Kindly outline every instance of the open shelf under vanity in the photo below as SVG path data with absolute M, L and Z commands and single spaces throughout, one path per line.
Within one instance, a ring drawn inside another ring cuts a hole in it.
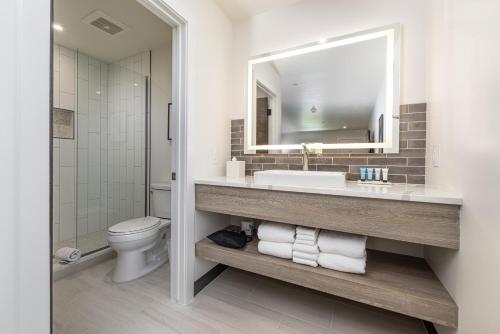
M 456 327 L 457 321 L 458 307 L 446 290 L 423 259 L 376 251 L 368 251 L 366 275 L 349 274 L 320 267 L 313 267 L 297 264 L 292 261 L 265 255 L 258 253 L 256 240 L 252 241 L 243 249 L 233 249 L 222 247 L 207 239 L 196 243 L 196 256 L 204 259 L 302 286 L 392 311 L 451 327 Z
M 295 189 L 258 188 L 253 184 L 232 184 L 225 186 L 223 181 L 197 181 L 196 190 L 196 209 L 203 211 L 326 229 L 403 241 L 458 250 L 460 237 L 459 220 L 460 201 L 432 195 L 416 198 L 405 192 L 399 200 L 396 193 L 380 196 L 371 194 L 328 193 L 302 191 Z M 206 238 L 196 243 L 196 257 L 288 282 L 384 309 L 454 328 L 458 326 L 458 307 L 446 289 L 424 259 L 420 258 L 378 251 L 367 250 L 367 261 L 366 274 L 362 275 L 341 272 L 319 267 L 311 267 L 275 257 L 260 254 L 257 249 L 257 238 L 242 249 L 232 249 L 219 246 Z

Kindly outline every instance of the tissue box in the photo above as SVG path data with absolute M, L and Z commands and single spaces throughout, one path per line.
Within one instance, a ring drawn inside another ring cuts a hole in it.
M 226 176 L 229 178 L 244 178 L 245 176 L 245 161 L 227 161 L 226 166 Z

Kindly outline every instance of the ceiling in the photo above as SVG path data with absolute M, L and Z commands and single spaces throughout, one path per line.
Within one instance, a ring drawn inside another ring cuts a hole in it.
M 73 49 L 78 49 L 84 53 L 91 55 L 105 62 L 113 62 L 141 52 L 156 48 L 171 43 L 172 37 L 172 31 L 169 26 L 141 5 L 135 0 L 54 0 L 54 22 L 64 27 L 63 31 L 54 31 L 54 42 Z M 99 10 L 126 25 L 129 29 L 112 36 L 82 21 L 82 19 L 95 10 Z
M 380 38 L 344 46 L 332 48 L 298 56 L 275 60 L 274 65 L 280 76 L 281 88 L 283 132 L 327 130 L 336 130 L 341 129 L 345 126 L 349 129 L 367 129 L 379 95 L 385 91 L 386 47 L 386 38 Z M 315 112 L 310 111 L 315 106 Z
M 274 9 L 281 7 L 287 6 L 294 3 L 301 1 L 302 0 L 214 0 L 221 8 L 226 14 L 229 18 L 235 21 L 240 20 Z

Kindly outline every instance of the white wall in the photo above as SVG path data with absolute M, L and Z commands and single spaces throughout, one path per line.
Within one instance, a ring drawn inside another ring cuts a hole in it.
M 500 243 L 498 239 L 500 232 L 500 200 L 499 193 L 500 175 L 499 132 L 500 116 L 498 109 L 498 93 L 500 85 L 500 47 L 497 34 L 500 30 L 500 2 L 493 0 L 434 0 L 431 36 L 431 49 L 429 65 L 428 157 L 427 180 L 430 185 L 452 189 L 465 198 L 460 220 L 461 230 L 461 246 L 458 252 L 426 248 L 426 257 L 459 306 L 459 331 L 438 327 L 439 333 L 454 333 L 467 334 L 499 332 L 500 296 Z M 431 157 L 433 145 L 440 145 L 440 166 L 434 168 Z
M 223 227 L 229 223 L 227 217 L 195 211 L 194 200 L 194 180 L 199 177 L 225 174 L 225 162 L 229 159 L 230 151 L 230 114 L 231 82 L 232 36 L 232 25 L 230 21 L 212 0 L 164 0 L 167 4 L 173 8 L 184 18 L 188 21 L 188 102 L 188 126 L 187 133 L 188 147 L 187 158 L 188 162 L 187 175 L 187 206 L 184 224 L 188 224 L 187 228 L 191 230 L 188 251 L 192 253 L 187 256 L 195 262 L 194 268 L 188 267 L 188 275 L 196 279 L 210 269 L 214 264 L 194 257 L 194 243 L 214 231 Z M 187 292 L 192 291 L 188 286 Z
M 160 48 L 152 50 L 151 63 L 152 68 L 151 81 L 151 183 L 156 183 L 170 181 L 171 177 L 171 141 L 167 140 L 168 103 L 171 102 L 172 68 L 172 51 L 171 44 Z
M 77 179 L 76 202 L 76 225 L 77 237 L 90 233 L 107 230 L 108 216 L 108 170 L 108 85 L 109 68 L 108 64 L 78 51 L 77 56 L 78 63 L 77 72 L 78 81 L 77 90 L 77 129 L 75 142 L 77 150 L 76 167 L 74 173 Z M 78 239 L 77 246 L 83 252 L 88 251 L 88 246 L 84 246 Z M 101 245 L 91 245 L 97 248 L 102 247 L 108 243 L 103 239 Z
M 150 72 L 150 57 L 149 52 L 143 52 L 136 55 L 125 58 L 109 65 L 109 76 L 108 81 L 109 98 L 108 103 L 109 121 L 108 179 L 108 226 L 133 218 L 145 216 L 146 176 L 146 92 L 145 81 Z
M 403 24 L 403 48 L 401 104 L 425 102 L 426 95 L 425 80 L 426 30 L 426 17 L 429 0 L 359 0 L 355 1 L 347 0 L 317 0 L 313 1 L 302 1 L 295 4 L 249 18 L 235 24 L 233 52 L 234 60 L 232 119 L 243 118 L 246 113 L 246 76 L 247 62 L 250 58 L 260 54 L 302 45 L 323 38 L 333 37 L 399 22 Z
M 53 138 L 53 173 L 52 177 L 53 185 L 53 251 L 57 250 L 60 246 L 58 241 L 71 240 L 75 240 L 76 234 L 76 143 L 77 130 L 74 131 L 75 139 Z M 58 45 L 54 45 L 53 52 L 53 78 L 54 82 L 53 93 L 53 106 L 56 108 L 68 109 L 74 111 L 74 126 L 77 127 L 77 113 L 76 109 L 77 101 L 77 96 L 76 92 L 77 86 L 77 56 L 75 51 Z M 68 244 L 68 246 L 77 247 L 73 241 L 72 245 Z
M 2 79 L 0 83 L 0 113 L 2 117 L 0 124 L 0 148 L 2 164 L 0 166 L 0 222 L 2 229 L 0 236 L 0 251 L 2 255 L 2 273 L 0 277 L 0 327 L 2 333 L 26 334 L 31 333 L 48 334 L 50 326 L 50 315 L 49 298 L 50 288 L 49 201 L 50 178 L 49 171 L 49 117 L 50 37 L 50 1 L 46 0 L 4 1 L 0 13 L 0 39 L 3 49 L 9 52 L 0 52 L 0 61 L 2 65 Z

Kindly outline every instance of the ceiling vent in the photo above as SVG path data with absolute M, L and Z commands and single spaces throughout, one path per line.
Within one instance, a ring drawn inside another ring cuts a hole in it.
M 128 29 L 128 27 L 122 23 L 101 11 L 97 10 L 91 13 L 82 19 L 82 22 L 90 25 L 112 36 L 114 36 Z

